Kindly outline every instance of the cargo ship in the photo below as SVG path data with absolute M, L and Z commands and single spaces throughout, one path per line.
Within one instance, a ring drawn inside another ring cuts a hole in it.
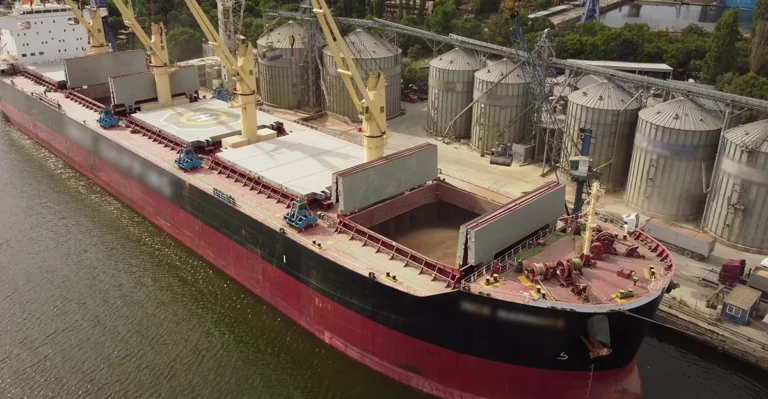
M 195 69 L 179 68 L 171 79 L 173 106 L 162 108 L 153 106 L 154 81 L 142 50 L 82 56 L 88 36 L 65 5 L 40 5 L 19 4 L 0 19 L 3 54 L 0 81 L 0 108 L 11 123 L 123 202 L 327 344 L 388 377 L 435 396 L 447 398 L 640 398 L 641 390 L 636 364 L 638 350 L 676 268 L 668 250 L 653 238 L 597 212 L 595 197 L 585 212 L 567 215 L 564 185 L 552 181 L 516 199 L 440 174 L 436 145 L 427 143 L 365 162 L 358 138 L 343 138 L 259 108 L 259 142 L 231 149 L 221 143 L 241 133 L 241 115 L 219 99 L 201 98 Z M 124 111 L 119 117 L 111 113 L 117 106 Z

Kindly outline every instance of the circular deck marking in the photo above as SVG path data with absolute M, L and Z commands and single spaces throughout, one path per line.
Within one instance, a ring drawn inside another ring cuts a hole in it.
M 222 128 L 226 126 L 230 126 L 234 128 L 233 124 L 239 122 L 241 118 L 239 112 L 221 109 L 204 107 L 200 107 L 192 110 L 177 112 L 173 112 L 164 117 L 163 121 L 173 126 L 178 129 L 191 129 L 200 130 L 216 128 Z

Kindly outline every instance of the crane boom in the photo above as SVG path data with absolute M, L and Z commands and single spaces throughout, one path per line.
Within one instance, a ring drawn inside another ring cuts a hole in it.
M 124 23 L 133 31 L 145 47 L 151 59 L 152 72 L 155 78 L 158 102 L 161 107 L 165 107 L 172 104 L 172 97 L 170 81 L 170 74 L 178 69 L 170 65 L 166 39 L 163 24 L 152 23 L 151 28 L 152 38 L 148 37 L 135 18 L 134 14 L 125 4 L 122 0 L 113 0 L 115 5 L 123 16 Z
M 330 50 L 338 67 L 338 73 L 342 78 L 349 94 L 358 111 L 363 122 L 362 130 L 365 161 L 375 160 L 383 156 L 383 149 L 387 126 L 386 120 L 385 97 L 386 78 L 381 70 L 374 76 L 369 76 L 366 86 L 352 58 L 351 53 L 336 24 L 325 0 L 311 0 L 314 12 L 318 19 Z M 363 99 L 359 98 L 356 89 L 362 94 Z
M 257 93 L 255 63 L 252 44 L 242 37 L 238 37 L 237 58 L 233 56 L 226 44 L 203 12 L 196 0 L 185 0 L 185 2 L 219 57 L 222 63 L 232 75 L 236 82 L 236 92 L 238 96 L 238 103 L 233 104 L 241 109 L 242 128 L 240 137 L 230 137 L 221 141 L 225 148 L 232 148 L 258 142 Z
M 70 8 L 78 22 L 85 28 L 90 40 L 90 49 L 87 54 L 95 55 L 108 53 L 111 50 L 107 44 L 102 18 L 98 7 L 90 7 L 89 10 L 90 22 L 86 21 L 79 9 L 73 0 L 64 0 L 65 2 Z

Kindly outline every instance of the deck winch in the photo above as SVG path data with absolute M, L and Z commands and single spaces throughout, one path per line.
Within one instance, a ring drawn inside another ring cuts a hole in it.
M 97 121 L 99 125 L 103 128 L 107 129 L 119 125 L 119 119 L 117 118 L 109 107 L 104 107 L 99 114 Z
M 291 207 L 288 213 L 284 214 L 283 219 L 287 224 L 299 231 L 301 231 L 312 227 L 318 223 L 318 218 L 312 213 L 307 204 L 305 199 L 300 198 L 291 202 Z
M 202 157 L 198 156 L 195 152 L 192 146 L 187 146 L 181 149 L 180 149 L 177 157 L 175 163 L 178 167 L 186 172 L 197 168 L 203 166 Z

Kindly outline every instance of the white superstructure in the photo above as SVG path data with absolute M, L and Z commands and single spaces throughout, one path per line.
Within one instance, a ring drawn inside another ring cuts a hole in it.
M 84 28 L 79 24 L 68 6 L 54 3 L 43 4 L 38 0 L 18 2 L 8 14 L 0 17 L 0 58 L 15 62 L 21 65 L 41 65 L 55 63 L 63 59 L 82 56 L 89 46 L 87 34 Z

